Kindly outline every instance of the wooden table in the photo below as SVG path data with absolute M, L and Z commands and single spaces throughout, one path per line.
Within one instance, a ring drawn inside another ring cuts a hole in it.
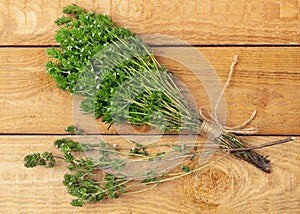
M 110 15 L 117 24 L 127 27 L 138 34 L 165 34 L 183 40 L 197 48 L 208 60 L 214 68 L 223 84 L 226 80 L 232 56 L 238 54 L 239 60 L 230 84 L 225 93 L 227 126 L 234 126 L 240 124 L 250 116 L 254 109 L 259 113 L 250 125 L 258 129 L 257 135 L 241 137 L 250 145 L 256 145 L 281 139 L 287 136 L 300 136 L 300 13 L 300 0 L 254 0 L 250 1 L 226 0 L 188 0 L 140 1 L 122 0 L 76 1 L 42 0 L 0 0 L 0 7 L 0 135 L 0 213 L 7 213 L 300 213 L 300 139 L 290 143 L 259 150 L 262 154 L 270 156 L 273 173 L 267 174 L 242 161 L 229 157 L 202 171 L 171 182 L 162 184 L 144 194 L 128 195 L 115 200 L 109 200 L 102 203 L 90 204 L 82 208 L 74 208 L 69 203 L 71 199 L 61 182 L 65 170 L 60 167 L 48 170 L 42 168 L 26 169 L 23 165 L 23 158 L 27 153 L 47 150 L 54 151 L 52 141 L 65 136 L 64 127 L 73 124 L 72 111 L 72 96 L 56 88 L 53 80 L 46 75 L 44 65 L 47 60 L 45 49 L 55 44 L 54 37 L 56 27 L 53 21 L 60 15 L 62 6 L 74 3 Z M 197 105 L 209 108 L 207 98 L 190 70 L 178 63 L 163 57 L 158 57 L 159 62 L 165 65 L 184 82 L 195 95 Z M 163 51 L 167 48 L 182 50 L 192 47 L 182 47 L 165 40 L 157 41 L 145 38 L 146 43 L 155 46 L 155 51 Z M 99 131 L 111 142 L 122 140 L 113 129 L 107 131 L 107 126 L 99 122 Z M 168 135 L 165 140 L 172 141 L 176 136 Z

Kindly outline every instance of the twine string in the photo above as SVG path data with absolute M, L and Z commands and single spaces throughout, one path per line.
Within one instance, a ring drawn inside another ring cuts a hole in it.
M 207 111 L 208 117 L 203 114 L 204 109 L 199 109 L 199 112 L 200 116 L 203 120 L 203 121 L 200 128 L 200 135 L 205 136 L 206 136 L 212 131 L 212 127 L 216 127 L 220 129 L 229 133 L 238 134 L 243 134 L 248 135 L 253 134 L 257 132 L 257 129 L 256 129 L 252 127 L 248 128 L 244 128 L 253 121 L 257 113 L 255 109 L 249 118 L 246 121 L 239 125 L 234 127 L 224 126 L 220 123 L 217 117 L 217 110 L 220 104 L 221 99 L 224 95 L 225 91 L 228 87 L 230 83 L 234 70 L 235 67 L 238 62 L 238 56 L 234 55 L 232 59 L 232 61 L 227 79 L 221 91 L 217 100 L 213 115 Z

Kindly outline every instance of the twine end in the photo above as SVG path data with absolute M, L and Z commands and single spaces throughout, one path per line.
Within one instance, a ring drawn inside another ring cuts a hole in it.
M 232 63 L 235 64 L 238 62 L 238 55 L 234 55 L 232 58 Z

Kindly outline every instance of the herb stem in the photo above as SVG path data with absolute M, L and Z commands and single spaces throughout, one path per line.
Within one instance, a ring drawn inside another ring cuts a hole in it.
M 227 151 L 233 152 L 242 151 L 247 151 L 259 149 L 272 146 L 281 144 L 293 141 L 294 139 L 295 141 L 295 137 L 290 137 L 288 138 L 287 138 L 280 140 L 272 142 L 259 145 L 250 147 L 242 148 L 224 149 Z
M 158 182 L 159 183 L 165 182 L 183 177 L 189 174 L 199 171 L 212 165 L 220 161 L 226 157 L 231 153 L 227 152 L 226 154 L 211 162 L 199 167 L 188 172 L 181 173 L 180 175 L 175 176 L 168 178 L 157 181 L 154 181 L 148 182 L 145 184 L 153 184 Z

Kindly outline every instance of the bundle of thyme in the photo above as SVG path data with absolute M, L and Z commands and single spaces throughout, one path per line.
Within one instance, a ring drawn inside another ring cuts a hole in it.
M 125 28 L 116 26 L 108 16 L 87 11 L 75 5 L 70 5 L 63 9 L 64 16 L 57 19 L 56 24 L 61 27 L 57 32 L 55 38 L 59 45 L 59 49 L 54 47 L 47 49 L 47 54 L 54 59 L 46 63 L 47 72 L 57 83 L 57 87 L 83 97 L 81 108 L 84 113 L 94 114 L 96 118 L 101 116 L 103 122 L 112 123 L 129 123 L 135 125 L 147 125 L 166 133 L 174 132 L 179 133 L 184 132 L 206 134 L 214 128 L 213 124 L 209 125 L 207 119 L 198 114 L 188 103 L 177 86 L 174 78 L 167 68 L 159 64 L 150 50 L 143 42 L 140 37 Z M 78 198 L 71 203 L 75 206 L 81 206 L 87 201 L 101 201 L 106 198 L 116 198 L 122 193 L 128 193 L 133 187 L 133 192 L 139 192 L 136 184 L 127 185 L 134 180 L 139 180 L 139 184 L 155 185 L 159 183 L 189 174 L 202 168 L 190 169 L 185 163 L 186 159 L 190 161 L 201 154 L 198 144 L 164 145 L 168 152 L 156 151 L 151 155 L 148 149 L 156 146 L 151 144 L 144 146 L 133 141 L 133 145 L 122 147 L 102 142 L 95 142 L 95 144 L 80 144 L 69 139 L 64 139 L 55 141 L 55 146 L 63 152 L 63 156 L 56 156 L 48 152 L 41 154 L 35 153 L 25 157 L 25 167 L 32 167 L 42 165 L 53 168 L 57 159 L 62 159 L 69 164 L 68 169 L 73 173 L 64 175 L 64 184 L 68 189 L 68 193 Z M 229 132 L 223 131 L 215 137 L 214 142 L 222 149 L 266 172 L 270 172 L 269 160 L 251 149 L 245 148 L 241 139 Z M 168 174 L 168 169 L 161 169 L 157 171 L 148 168 L 146 162 L 151 163 L 162 161 L 166 163 L 161 165 L 166 166 L 175 159 L 181 161 L 182 171 L 177 174 Z M 128 163 L 136 163 L 139 162 L 146 166 L 134 176 L 129 176 L 126 172 Z M 73 153 L 78 152 L 96 152 L 95 158 L 76 158 Z M 95 179 L 98 169 L 104 170 L 102 182 Z M 73 126 L 67 131 L 76 131 Z M 204 126 L 210 127 L 204 133 Z
M 194 110 L 190 107 L 178 88 L 170 72 L 163 66 L 158 63 L 149 49 L 136 34 L 125 28 L 116 26 L 108 16 L 101 14 L 95 14 L 75 5 L 71 5 L 63 8 L 63 13 L 70 15 L 57 18 L 56 23 L 60 28 L 57 32 L 55 38 L 59 45 L 60 49 L 54 47 L 47 50 L 48 55 L 56 60 L 50 61 L 46 64 L 48 74 L 52 76 L 60 88 L 85 97 L 80 106 L 85 113 L 94 113 L 96 118 L 102 116 L 102 121 L 110 123 L 120 123 L 127 121 L 136 125 L 148 125 L 160 129 L 164 132 L 194 131 L 198 133 L 204 119 L 198 116 Z M 251 151 L 235 152 L 233 154 L 249 162 L 263 170 L 269 172 L 268 160 L 255 152 Z M 243 148 L 241 140 L 231 134 L 224 132 L 214 140 L 224 148 Z

